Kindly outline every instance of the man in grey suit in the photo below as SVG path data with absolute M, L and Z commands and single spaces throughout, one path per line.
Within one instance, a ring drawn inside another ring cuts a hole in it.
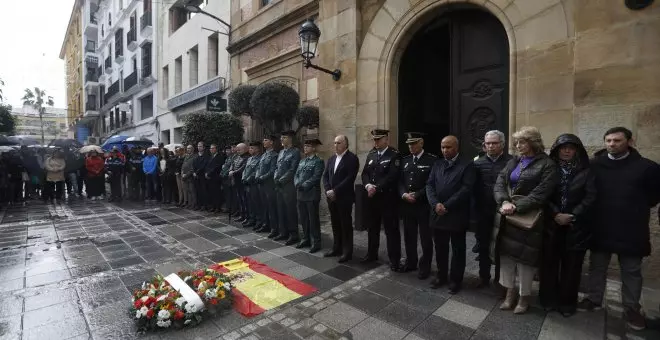
M 260 197 L 258 189 L 258 184 L 256 181 L 256 174 L 261 156 L 261 142 L 249 142 L 249 154 L 251 155 L 248 159 L 245 169 L 242 176 L 242 181 L 247 191 L 248 213 L 248 219 L 242 223 L 244 227 L 251 227 L 254 229 L 261 226 L 262 222 L 261 214 L 259 209 L 260 201 Z
M 316 147 L 322 143 L 317 139 L 310 139 L 305 141 L 303 150 L 305 158 L 301 160 L 294 178 L 294 184 L 297 190 L 298 216 L 301 222 L 303 233 L 302 241 L 295 248 L 311 247 L 309 252 L 312 253 L 318 252 L 321 248 L 321 234 L 320 227 L 319 206 L 321 191 L 320 184 L 324 169 L 324 162 L 320 159 L 316 153 Z
M 293 245 L 299 241 L 298 229 L 296 189 L 293 182 L 293 178 L 300 159 L 300 150 L 292 146 L 295 131 L 289 130 L 281 133 L 281 141 L 283 149 L 278 156 L 274 175 L 274 179 L 276 190 L 278 215 L 279 219 L 279 235 L 273 239 L 279 241 L 286 240 L 285 245 Z
M 258 208 L 262 215 L 262 224 L 254 231 L 261 232 L 270 232 L 269 237 L 271 238 L 279 235 L 275 187 L 273 177 L 276 166 L 277 158 L 277 153 L 273 147 L 273 143 L 278 137 L 275 135 L 268 135 L 263 140 L 263 147 L 265 151 L 261 156 L 255 178 L 259 186 L 259 191 L 261 199 L 261 206 Z

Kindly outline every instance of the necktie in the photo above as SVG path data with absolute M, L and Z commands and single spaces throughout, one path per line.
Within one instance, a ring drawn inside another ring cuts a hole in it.
M 380 159 L 382 155 L 383 154 L 379 151 L 377 155 L 377 160 L 381 160 Z
M 416 165 L 418 160 L 418 158 L 419 157 L 415 156 L 413 158 L 413 164 Z

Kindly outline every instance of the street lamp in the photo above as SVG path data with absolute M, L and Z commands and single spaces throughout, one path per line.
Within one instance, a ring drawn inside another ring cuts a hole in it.
M 227 26 L 229 34 L 231 31 L 231 25 L 220 18 L 210 13 L 203 10 L 199 7 L 200 6 L 192 3 L 193 2 L 188 2 L 185 6 L 184 4 L 184 9 L 191 13 L 200 13 L 210 17 L 218 21 L 226 26 Z
M 321 32 L 311 19 L 307 19 L 301 26 L 299 30 L 299 34 L 301 47 L 301 55 L 304 60 L 304 64 L 305 68 L 311 68 L 319 70 L 332 75 L 333 80 L 338 81 L 341 76 L 341 72 L 338 68 L 333 71 L 312 64 L 311 60 L 315 57 Z

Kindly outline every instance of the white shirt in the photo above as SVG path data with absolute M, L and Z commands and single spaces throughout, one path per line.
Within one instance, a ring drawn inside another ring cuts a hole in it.
M 378 155 L 378 158 L 382 157 L 382 156 L 386 151 L 389 147 L 389 146 L 380 151 L 377 151 Z
M 336 158 L 334 166 L 334 168 L 333 172 L 336 172 L 337 168 L 341 161 L 341 160 L 348 150 L 346 150 L 341 154 L 336 154 Z
M 413 155 L 413 161 L 419 161 L 419 160 L 424 153 L 424 149 L 422 149 L 418 155 Z
M 160 160 L 161 173 L 162 172 L 164 173 L 166 169 L 166 161 L 167 160 L 164 159 Z

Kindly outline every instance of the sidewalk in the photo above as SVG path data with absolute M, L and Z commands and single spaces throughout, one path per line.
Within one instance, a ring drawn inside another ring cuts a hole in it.
M 312 255 L 267 239 L 264 235 L 226 224 L 226 217 L 174 208 L 163 209 L 158 206 L 126 202 L 116 206 L 103 202 L 75 201 L 67 205 L 47 206 L 33 201 L 26 207 L 11 207 L 5 210 L 0 227 L 0 291 L 0 339 L 136 339 L 408 339 L 653 339 L 660 339 L 660 326 L 654 320 L 649 324 L 653 329 L 628 334 L 620 317 L 621 309 L 617 283 L 608 284 L 608 312 L 580 313 L 568 320 L 555 313 L 547 315 L 535 304 L 526 315 L 518 316 L 500 310 L 494 290 L 475 290 L 477 266 L 473 254 L 469 252 L 465 288 L 457 295 L 450 297 L 444 289 L 434 290 L 428 288 L 430 280 L 419 281 L 414 273 L 403 274 L 391 273 L 386 265 L 360 265 L 357 260 L 365 252 L 366 232 L 356 232 L 354 261 L 342 266 L 333 259 L 322 258 L 322 252 Z M 250 320 L 234 312 L 205 322 L 197 327 L 180 331 L 173 330 L 138 336 L 127 312 L 131 290 L 156 273 L 167 274 L 178 270 L 204 266 L 240 256 L 248 256 L 317 287 L 320 291 L 312 296 L 299 299 Z M 644 303 L 650 317 L 659 317 L 660 293 L 645 289 Z M 324 224 L 323 245 L 327 248 L 331 243 L 328 225 Z M 474 238 L 470 234 L 468 250 Z

